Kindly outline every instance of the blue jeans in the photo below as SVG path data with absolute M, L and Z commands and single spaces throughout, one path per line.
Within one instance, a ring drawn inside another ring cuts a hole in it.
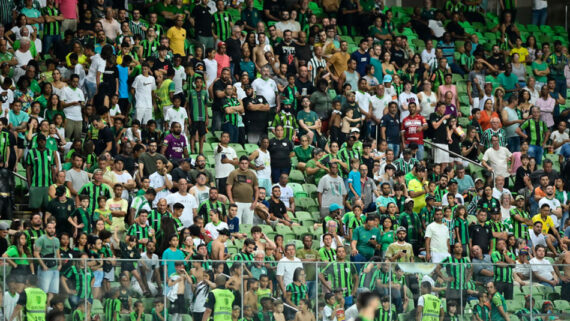
M 394 152 L 394 159 L 395 159 L 399 158 L 400 150 L 400 144 L 398 143 L 388 143 L 388 148 L 393 150 Z
M 86 96 L 87 96 L 86 99 L 89 100 L 94 97 L 97 90 L 97 85 L 95 82 L 85 81 L 84 84 Z
M 528 153 L 529 157 L 534 157 L 536 161 L 537 165 L 540 165 L 542 161 L 543 151 L 543 147 L 541 146 L 533 145 L 529 145 L 529 148 Z
M 45 54 L 49 54 L 49 50 L 50 50 L 52 46 L 57 46 L 61 40 L 61 36 L 59 35 L 45 35 L 43 38 L 43 51 Z
M 556 82 L 556 89 L 554 89 L 558 92 L 566 99 L 567 90 L 566 79 L 557 79 Z
M 416 154 L 416 158 L 420 161 L 423 160 L 424 156 L 424 145 L 419 145 L 418 143 L 418 149 Z
M 217 131 L 222 130 L 223 115 L 223 111 L 213 110 L 213 113 L 211 123 L 211 131 Z
M 532 10 L 532 24 L 539 26 L 541 25 L 545 25 L 546 23 L 548 13 L 547 8 L 543 8 L 545 9 L 536 10 Z
M 306 284 L 307 284 L 307 288 L 308 294 L 310 299 L 314 299 L 316 296 L 316 281 L 307 281 Z
M 366 257 L 359 253 L 355 256 L 351 256 L 350 258 L 351 262 L 354 262 L 357 270 L 357 273 L 360 273 L 360 271 L 364 265 L 364 264 L 360 262 L 367 262 L 369 261 Z
M 280 175 L 284 173 L 289 174 L 291 170 L 291 168 L 290 166 L 286 168 L 277 168 L 272 166 L 271 169 L 271 175 L 272 183 L 276 183 L 279 182 Z
M 239 132 L 238 127 L 228 122 L 225 122 L 222 126 L 222 131 L 224 132 L 228 132 L 230 137 L 230 143 L 238 143 L 239 139 Z
M 520 151 L 520 137 L 518 136 L 513 137 L 507 138 L 507 146 L 510 152 L 513 153 L 519 151 Z

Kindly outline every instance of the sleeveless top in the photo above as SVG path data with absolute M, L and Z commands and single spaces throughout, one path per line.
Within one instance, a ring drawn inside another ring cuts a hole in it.
M 269 151 L 264 152 L 260 149 L 258 149 L 258 156 L 255 160 L 255 165 L 258 167 L 262 165 L 266 166 L 265 167 L 264 169 L 256 171 L 258 178 L 263 179 L 270 179 L 271 177 L 270 156 Z
M 358 76 L 356 71 L 355 71 L 351 73 L 347 71 L 344 71 L 345 77 L 345 83 L 349 83 L 350 84 L 353 91 L 356 91 L 358 88 Z
M 513 124 L 504 128 L 506 137 L 509 138 L 518 136 L 519 135 L 515 133 L 517 127 L 518 128 L 520 124 L 516 123 L 518 124 Z M 511 121 L 517 120 L 519 119 L 516 110 L 512 109 L 509 107 L 504 107 L 507 112 L 508 120 Z

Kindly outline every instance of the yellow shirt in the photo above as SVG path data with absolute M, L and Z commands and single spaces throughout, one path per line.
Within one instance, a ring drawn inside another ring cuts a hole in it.
M 519 54 L 519 61 L 522 63 L 526 63 L 527 55 L 528 57 L 529 53 L 527 49 L 523 47 L 519 48 L 515 48 L 511 49 L 510 54 L 511 56 L 515 53 Z
M 116 211 L 120 211 L 128 213 L 128 203 L 126 200 L 122 199 L 118 201 L 112 199 L 108 199 L 106 203 L 106 210 L 109 210 L 111 212 Z M 117 227 L 121 233 L 126 230 L 124 219 L 124 217 L 111 217 L 112 224 L 110 228 L 113 232 Z
M 547 235 L 550 229 L 555 227 L 553 220 L 549 215 L 545 220 L 542 219 L 540 214 L 536 214 L 532 219 L 533 223 L 539 221 L 542 223 L 542 233 Z
M 78 55 L 78 64 L 82 65 L 86 63 L 87 59 L 87 56 L 83 54 L 79 54 L 81 55 Z M 71 62 L 69 56 L 70 58 L 71 53 L 70 52 L 67 56 L 66 54 L 66 63 L 68 67 L 71 67 Z
M 173 54 L 178 54 L 182 56 L 185 56 L 184 47 L 184 45 L 186 37 L 186 30 L 183 28 L 172 27 L 168 29 L 167 34 L 168 39 L 169 37 L 170 43 L 170 47 L 172 51 Z
M 414 198 L 413 197 L 414 202 L 414 206 L 413 210 L 415 213 L 419 213 L 426 205 L 425 197 L 427 195 L 423 194 L 419 196 Z M 414 178 L 409 181 L 408 186 L 408 191 L 421 192 L 425 191 L 423 185 L 418 179 Z

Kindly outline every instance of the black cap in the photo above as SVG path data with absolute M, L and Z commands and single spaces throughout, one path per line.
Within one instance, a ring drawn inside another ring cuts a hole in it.
M 37 141 L 44 140 L 42 141 L 46 141 L 46 136 L 44 134 L 40 133 L 37 135 Z
M 56 197 L 60 197 L 66 194 L 66 190 L 65 186 L 61 185 L 56 188 L 56 194 L 55 192 Z
M 242 86 L 243 90 L 253 89 L 251 88 L 253 87 L 249 84 L 245 84 Z

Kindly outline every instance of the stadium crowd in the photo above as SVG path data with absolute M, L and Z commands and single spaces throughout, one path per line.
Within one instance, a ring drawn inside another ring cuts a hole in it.
M 487 12 L 487 0 L 448 0 L 436 9 L 429 0 L 414 8 L 386 7 L 382 0 L 262 0 L 148 0 L 115 1 L 109 0 L 0 0 L 0 251 L 5 269 L 1 310 L 4 320 L 190 321 L 281 321 L 406 320 L 567 320 L 570 296 L 570 168 L 569 103 L 570 69 L 567 29 L 549 26 L 547 0 L 532 0 L 532 25 L 520 24 L 516 0 L 500 0 L 501 16 Z

